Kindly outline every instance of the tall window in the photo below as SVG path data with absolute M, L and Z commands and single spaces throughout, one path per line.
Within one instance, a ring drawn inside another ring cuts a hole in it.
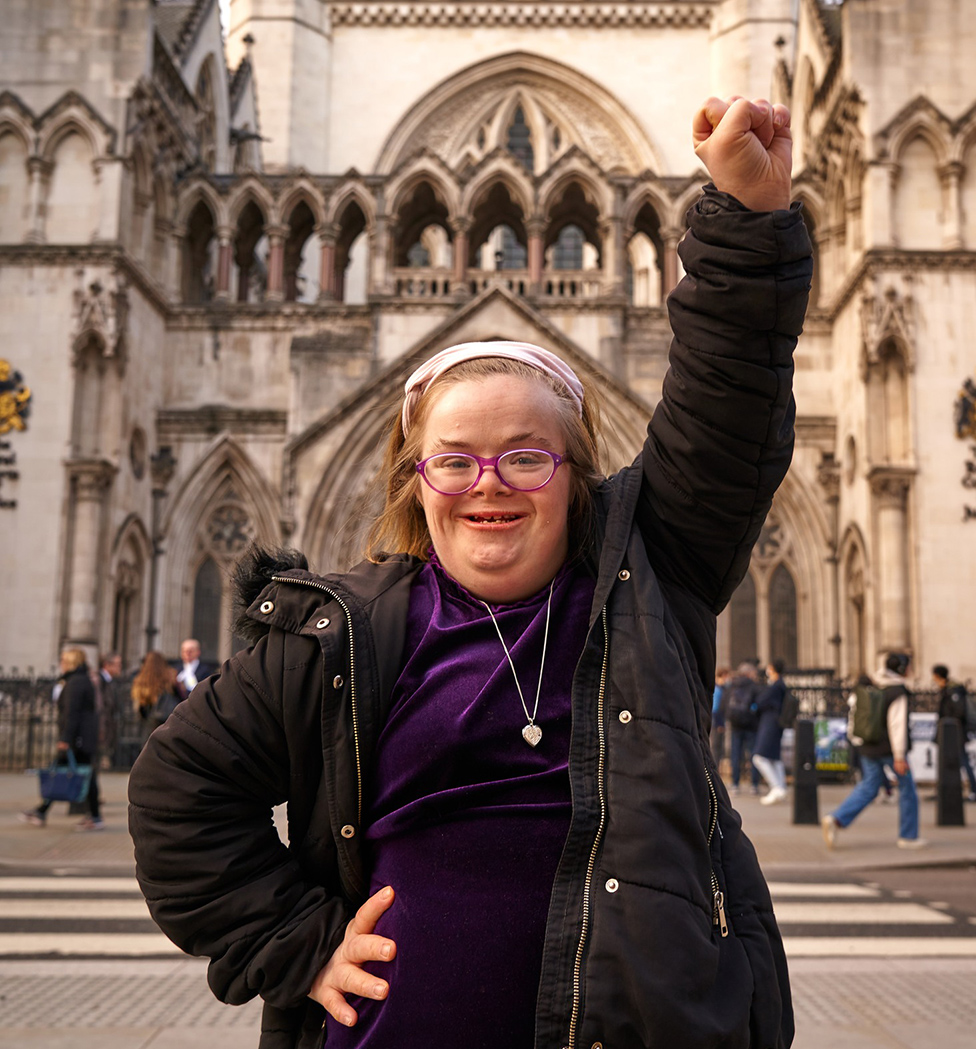
M 792 575 L 782 562 L 774 571 L 769 583 L 770 651 L 771 659 L 784 659 L 788 667 L 795 668 L 798 664 L 797 633 L 797 597 L 795 584 Z
M 223 596 L 223 587 L 220 571 L 213 558 L 207 557 L 202 563 L 197 572 L 194 587 L 192 634 L 200 643 L 202 660 L 209 662 L 218 662 L 220 657 L 220 642 L 221 608 Z
M 730 604 L 730 661 L 733 666 L 758 655 L 756 591 L 755 583 L 751 574 L 747 574 L 734 592 Z
M 534 151 L 531 140 L 531 131 L 526 123 L 523 109 L 520 105 L 515 111 L 508 133 L 507 147 L 509 151 L 522 166 L 531 174 L 534 170 Z

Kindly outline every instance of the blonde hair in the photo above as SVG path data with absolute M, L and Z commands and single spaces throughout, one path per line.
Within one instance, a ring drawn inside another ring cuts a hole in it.
M 421 479 L 415 468 L 420 459 L 427 419 L 440 391 L 465 381 L 479 381 L 495 375 L 512 375 L 541 383 L 556 395 L 566 441 L 566 464 L 571 472 L 569 518 L 572 556 L 579 554 L 584 546 L 593 490 L 604 479 L 599 467 L 597 439 L 599 412 L 592 390 L 585 382 L 582 418 L 577 405 L 559 380 L 523 362 L 500 357 L 486 357 L 465 361 L 448 370 L 430 384 L 416 407 L 408 434 L 404 435 L 401 422 L 401 408 L 398 404 L 392 415 L 381 477 L 385 479 L 385 507 L 368 532 L 365 554 L 368 559 L 377 563 L 391 554 L 403 553 L 427 560 L 431 540 L 424 512 L 417 495 Z
M 157 651 L 150 651 L 145 657 L 141 668 L 131 684 L 131 696 L 134 709 L 138 712 L 140 708 L 151 707 L 162 693 L 174 690 L 177 678 L 177 671 L 169 665 L 161 653 Z
M 65 673 L 69 673 L 77 669 L 86 663 L 86 655 L 83 649 L 73 647 L 64 649 L 61 654 L 61 660 Z

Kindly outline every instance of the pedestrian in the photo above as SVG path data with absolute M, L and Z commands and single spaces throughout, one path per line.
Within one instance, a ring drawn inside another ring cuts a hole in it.
M 948 667 L 943 664 L 937 664 L 931 668 L 933 681 L 939 691 L 939 719 L 948 718 L 956 721 L 959 725 L 960 739 L 960 760 L 961 768 L 967 777 L 969 790 L 967 801 L 976 802 L 976 779 L 966 746 L 969 729 L 976 727 L 968 724 L 967 709 L 967 689 L 963 684 L 950 680 Z
M 740 781 L 743 762 L 748 761 L 752 795 L 759 795 L 760 774 L 752 761 L 755 748 L 758 719 L 757 702 L 763 687 L 759 684 L 757 667 L 752 661 L 745 661 L 739 665 L 736 672 L 728 681 L 723 699 L 723 713 L 730 735 L 730 758 L 733 796 L 740 795 Z
M 105 825 L 101 816 L 98 777 L 98 750 L 99 730 L 95 691 L 89 675 L 89 669 L 84 651 L 78 648 L 66 648 L 60 655 L 60 665 L 62 686 L 58 695 L 58 733 L 57 749 L 59 762 L 64 763 L 70 750 L 78 764 L 92 767 L 86 800 L 88 813 L 78 825 L 78 830 L 85 831 L 101 830 Z M 46 799 L 37 808 L 20 814 L 21 820 L 36 826 L 44 826 L 52 801 Z
M 811 272 L 809 242 L 796 209 L 789 210 L 789 124 L 785 106 L 712 98 L 693 122 L 700 156 L 715 180 L 693 207 L 681 249 L 687 276 L 672 294 L 672 366 L 637 462 L 605 479 L 599 472 L 593 395 L 564 361 L 543 347 L 507 342 L 461 344 L 436 354 L 411 374 L 390 431 L 384 470 L 386 503 L 369 539 L 368 560 L 346 573 L 319 578 L 297 556 L 284 561 L 256 552 L 243 567 L 246 610 L 237 625 L 253 643 L 203 683 L 150 740 L 130 775 L 130 817 L 139 879 L 156 922 L 191 954 L 210 956 L 209 983 L 225 1001 L 266 998 L 262 1047 L 320 1047 L 324 1032 L 329 1048 L 439 1045 L 469 1049 L 604 1044 L 615 1048 L 788 1047 L 794 1033 L 785 958 L 761 871 L 714 768 L 707 735 L 714 666 L 715 618 L 742 577 L 792 448 L 791 355 L 802 321 Z M 288 800 L 288 846 L 281 844 L 271 819 L 271 806 Z
M 164 723 L 184 697 L 177 680 L 177 672 L 158 651 L 150 651 L 145 657 L 142 665 L 131 686 L 131 695 L 133 706 L 139 717 L 143 732 L 143 745 L 154 730 Z
M 115 652 L 108 652 L 101 655 L 99 672 L 92 676 L 96 694 L 96 706 L 99 714 L 100 740 L 99 749 L 102 767 L 108 769 L 115 763 L 118 738 L 124 715 L 123 704 L 119 686 L 122 672 L 122 660 L 120 654 Z
M 201 661 L 201 644 L 196 638 L 187 638 L 180 644 L 180 665 L 177 676 L 177 681 L 185 698 L 195 688 L 198 682 L 213 674 L 217 668 L 209 663 Z
M 897 779 L 899 808 L 898 847 L 908 849 L 922 848 L 928 843 L 919 836 L 919 809 L 917 792 L 907 758 L 911 745 L 909 722 L 909 692 L 905 681 L 911 661 L 907 653 L 893 652 L 887 656 L 884 669 L 874 683 L 880 694 L 866 697 L 877 704 L 878 738 L 865 739 L 852 735 L 859 748 L 862 778 L 833 813 L 824 816 L 822 820 L 823 835 L 828 848 L 835 848 L 839 830 L 848 827 L 862 810 L 873 801 L 884 784 L 886 767 L 892 769 Z M 866 686 L 859 686 L 867 692 L 872 691 Z
M 721 667 L 716 671 L 715 684 L 713 692 L 710 744 L 716 768 L 721 774 L 725 753 L 725 744 L 726 728 L 723 710 L 723 703 L 726 684 L 731 674 L 730 667 Z
M 787 687 L 781 676 L 786 668 L 784 661 L 777 658 L 766 667 L 767 686 L 760 692 L 757 702 L 758 724 L 752 762 L 766 781 L 770 791 L 761 799 L 761 804 L 770 805 L 779 803 L 787 797 L 785 765 L 781 759 L 781 740 L 783 731 L 781 717 Z

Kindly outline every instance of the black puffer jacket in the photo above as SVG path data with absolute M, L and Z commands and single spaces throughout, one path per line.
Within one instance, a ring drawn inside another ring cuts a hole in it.
M 79 751 L 90 757 L 96 754 L 98 747 L 99 726 L 94 685 L 90 678 L 88 664 L 83 664 L 65 675 L 63 688 L 58 698 L 59 739 L 75 751 Z
M 641 458 L 601 486 L 594 506 L 596 587 L 589 634 L 575 673 L 570 767 L 574 813 L 552 892 L 537 1009 L 536 1048 L 687 1049 L 789 1046 L 794 1031 L 785 960 L 765 883 L 713 764 L 707 736 L 715 658 L 715 618 L 738 582 L 792 451 L 791 353 L 802 321 L 810 275 L 809 241 L 796 211 L 754 215 L 711 189 L 692 211 L 681 255 L 688 275 L 670 299 L 674 341 L 670 368 Z M 304 998 L 313 978 L 333 951 L 369 883 L 360 848 L 363 785 L 370 781 L 372 749 L 400 667 L 410 586 L 419 564 L 407 557 L 323 579 L 300 569 L 276 571 L 247 612 L 263 636 L 196 691 L 152 738 L 130 776 L 130 826 L 135 840 L 138 875 L 156 921 L 185 950 L 211 957 L 210 983 L 219 998 L 237 1003 L 261 993 L 266 1003 L 262 1049 L 321 1046 L 322 1010 Z M 280 845 L 269 818 L 272 804 L 288 800 L 290 848 Z

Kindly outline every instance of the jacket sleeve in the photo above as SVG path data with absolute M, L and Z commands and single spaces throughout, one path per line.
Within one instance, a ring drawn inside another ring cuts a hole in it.
M 715 613 L 722 609 L 748 567 L 750 552 L 792 456 L 795 407 L 792 394 L 793 350 L 802 327 L 812 272 L 811 245 L 798 208 L 765 213 L 753 212 L 710 185 L 688 214 L 689 230 L 679 248 L 686 275 L 668 299 L 673 339 L 661 400 L 650 423 L 642 456 L 644 477 L 637 518 L 653 565 L 662 575 L 689 590 Z
M 287 666 L 285 633 L 274 630 L 251 649 L 226 663 L 219 675 L 203 681 L 152 736 L 132 769 L 129 782 L 129 827 L 135 846 L 137 876 L 155 922 L 175 943 L 190 954 L 210 957 L 209 982 L 218 999 L 237 1005 L 259 995 L 279 1009 L 301 1004 L 314 978 L 339 943 L 349 916 L 347 904 L 305 877 L 293 851 L 283 845 L 273 824 L 272 807 L 287 798 L 293 757 L 288 751 L 280 669 Z
M 895 760 L 905 760 L 907 756 L 909 736 L 909 701 L 907 692 L 902 693 L 890 703 L 887 712 L 887 725 L 888 735 L 892 750 L 892 755 Z

